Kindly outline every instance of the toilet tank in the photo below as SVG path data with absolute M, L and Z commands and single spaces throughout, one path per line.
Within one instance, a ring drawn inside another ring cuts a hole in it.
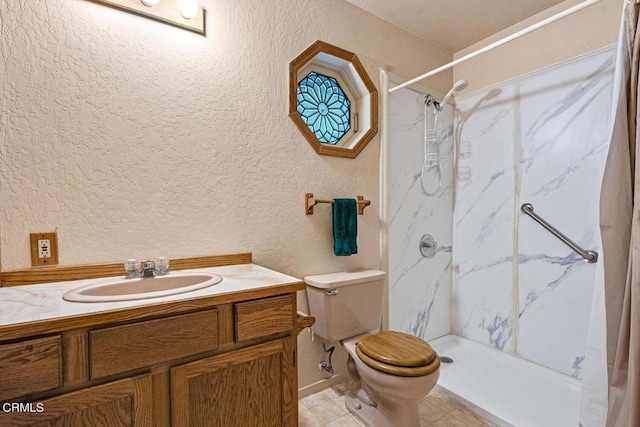
M 338 341 L 380 328 L 382 315 L 385 272 L 376 270 L 360 270 L 354 271 L 332 273 L 305 277 L 306 287 L 310 311 L 316 319 L 313 330 L 315 334 L 328 341 Z

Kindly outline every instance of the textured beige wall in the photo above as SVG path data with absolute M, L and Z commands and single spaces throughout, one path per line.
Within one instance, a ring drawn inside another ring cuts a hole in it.
M 461 94 L 468 94 L 475 90 L 489 86 L 543 67 L 551 65 L 617 42 L 622 6 L 625 0 L 603 0 L 598 3 L 484 54 L 464 62 L 454 68 L 454 80 L 467 79 L 470 86 Z M 567 0 L 561 3 L 454 54 L 455 59 L 459 58 L 551 16 L 581 2 L 581 0 Z
M 252 252 L 257 263 L 298 277 L 356 267 L 379 268 L 378 178 L 379 138 L 375 138 L 355 160 L 316 155 L 287 117 L 287 64 L 317 38 L 355 52 L 378 85 L 378 66 L 409 78 L 451 60 L 451 56 L 341 0 L 202 1 L 208 12 L 207 38 L 84 0 L 10 0 L 0 2 L 0 79 L 1 95 L 0 146 L 2 269 L 29 267 L 29 232 L 58 229 L 61 264 L 93 263 L 163 255 L 173 257 Z M 339 258 L 332 254 L 330 206 L 321 205 L 312 217 L 303 214 L 303 194 L 309 191 L 322 198 L 366 196 L 372 203 L 359 220 L 359 255 Z M 300 387 L 324 378 L 315 368 L 320 355 L 318 342 L 311 344 L 306 333 L 301 334 Z M 446 73 L 430 83 L 436 89 L 447 91 L 452 75 Z

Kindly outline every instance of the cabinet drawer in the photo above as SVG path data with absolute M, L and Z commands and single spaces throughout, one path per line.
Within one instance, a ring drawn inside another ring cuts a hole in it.
M 0 376 L 2 380 L 0 384 L 0 400 L 48 390 L 62 386 L 61 373 L 61 336 L 53 336 L 0 346 Z
M 89 333 L 90 365 L 90 375 L 91 379 L 97 378 L 128 371 L 216 349 L 218 345 L 218 314 L 216 309 L 206 311 L 120 326 L 91 331 Z
M 272 297 L 235 304 L 235 312 L 236 326 L 235 330 L 237 342 L 249 341 L 257 338 L 270 336 L 276 334 L 289 332 L 293 330 L 293 325 L 294 295 L 282 295 L 284 296 Z

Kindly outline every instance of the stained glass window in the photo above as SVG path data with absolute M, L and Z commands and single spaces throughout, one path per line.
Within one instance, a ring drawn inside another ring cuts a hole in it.
M 350 130 L 350 102 L 335 78 L 326 76 L 312 71 L 297 84 L 297 110 L 304 122 L 315 135 L 319 142 L 326 144 L 334 145 Z

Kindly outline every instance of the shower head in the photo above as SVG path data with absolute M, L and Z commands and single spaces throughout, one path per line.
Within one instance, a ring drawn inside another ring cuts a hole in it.
M 440 111 L 442 111 L 443 106 L 446 104 L 453 94 L 463 90 L 468 86 L 468 81 L 463 79 L 456 82 L 453 87 L 445 96 L 436 108 Z

